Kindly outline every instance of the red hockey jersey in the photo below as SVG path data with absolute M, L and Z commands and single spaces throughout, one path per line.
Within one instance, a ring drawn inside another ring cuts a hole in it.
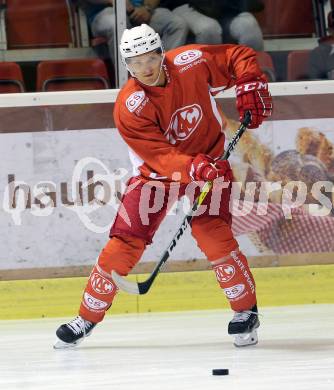
M 130 79 L 121 90 L 117 98 L 114 111 L 114 117 L 116 125 L 122 137 L 129 147 L 130 158 L 134 166 L 134 175 L 141 175 L 145 180 L 156 179 L 169 181 L 176 178 L 174 173 L 179 172 L 180 181 L 184 183 L 190 183 L 189 168 L 191 159 L 199 153 L 207 154 L 214 158 L 222 156 L 224 148 L 223 118 L 214 99 L 214 95 L 221 91 L 232 87 L 237 79 L 248 75 L 261 76 L 262 72 L 257 64 L 255 52 L 251 49 L 240 45 L 203 45 L 195 44 L 176 48 L 166 53 L 163 68 L 167 77 L 167 84 L 162 87 L 151 87 L 142 84 L 134 78 Z

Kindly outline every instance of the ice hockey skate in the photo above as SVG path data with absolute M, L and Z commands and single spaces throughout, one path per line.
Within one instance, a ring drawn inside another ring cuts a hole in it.
M 57 329 L 56 334 L 58 339 L 54 345 L 54 349 L 61 349 L 72 348 L 76 346 L 82 342 L 84 338 L 90 336 L 96 324 L 91 322 L 84 319 L 80 316 L 78 316 L 67 324 L 63 324 Z
M 250 310 L 246 310 L 241 312 L 235 312 L 233 319 L 230 322 L 228 326 L 228 333 L 235 336 L 234 343 L 235 347 L 243 347 L 252 345 L 256 345 L 258 343 L 257 330 L 260 324 L 258 317 L 258 312 L 257 307 L 255 304 Z

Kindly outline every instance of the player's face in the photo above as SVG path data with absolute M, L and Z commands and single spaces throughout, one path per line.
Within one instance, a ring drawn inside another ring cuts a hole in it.
M 156 85 L 161 85 L 162 80 L 164 83 L 164 72 L 160 72 L 162 58 L 163 60 L 162 54 L 155 51 L 150 52 L 130 58 L 127 59 L 126 62 L 129 68 L 136 78 L 141 82 L 148 85 L 155 83 L 159 77 L 159 79 Z

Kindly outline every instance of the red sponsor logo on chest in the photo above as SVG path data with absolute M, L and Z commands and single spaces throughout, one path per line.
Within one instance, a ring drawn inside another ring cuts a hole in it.
M 188 106 L 183 107 L 174 112 L 171 118 L 167 131 L 165 132 L 165 136 L 171 144 L 175 144 L 177 140 L 178 141 L 183 141 L 187 139 L 194 131 L 198 126 L 203 116 L 203 114 L 201 106 L 197 104 L 193 104 Z

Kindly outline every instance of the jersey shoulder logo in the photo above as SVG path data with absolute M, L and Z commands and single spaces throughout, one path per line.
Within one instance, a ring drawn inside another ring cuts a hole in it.
M 199 50 L 193 49 L 189 49 L 191 50 L 187 50 L 177 55 L 174 59 L 174 64 L 180 66 L 190 63 L 201 57 L 203 53 Z
M 199 124 L 203 116 L 203 114 L 201 106 L 197 104 L 193 104 L 188 106 L 183 107 L 175 111 L 172 116 L 167 130 L 165 133 L 166 137 L 171 144 L 175 144 L 177 140 L 182 141 L 186 140 L 192 134 Z
M 126 101 L 126 105 L 129 111 L 132 112 L 136 110 L 136 109 L 141 103 L 144 100 L 145 96 L 145 92 L 143 91 L 136 91 L 129 96 Z

